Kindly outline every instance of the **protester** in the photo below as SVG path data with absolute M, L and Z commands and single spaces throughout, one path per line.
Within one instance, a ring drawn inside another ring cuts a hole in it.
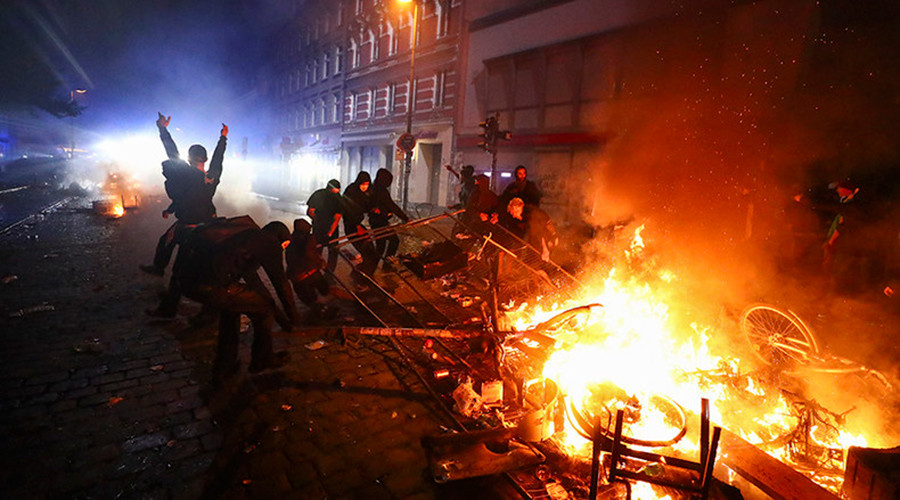
M 328 248 L 328 255 L 326 269 L 331 273 L 335 269 L 338 257 L 338 249 L 329 242 L 338 236 L 338 228 L 344 209 L 340 194 L 341 183 L 335 179 L 330 179 L 325 187 L 312 193 L 307 202 L 307 214 L 312 220 L 312 233 L 321 249 Z
M 369 189 L 371 185 L 371 178 L 368 172 L 360 171 L 353 183 L 347 186 L 344 192 L 345 211 L 344 216 L 344 228 L 346 236 L 351 239 L 353 245 L 361 255 L 362 261 L 355 270 L 371 276 L 377 266 L 378 260 L 372 239 L 367 236 L 367 229 L 363 224 L 363 220 L 372 208 L 372 194 Z M 353 273 L 354 280 L 361 286 L 365 286 L 365 281 L 355 273 Z
M 527 179 L 527 169 L 522 165 L 518 165 L 515 170 L 515 178 L 513 182 L 507 186 L 500 197 L 500 202 L 501 206 L 506 207 L 511 199 L 517 197 L 523 200 L 526 205 L 540 206 L 542 196 L 541 192 L 534 182 Z
M 512 198 L 507 207 L 507 212 L 512 220 L 511 227 L 511 232 L 518 235 L 529 245 L 541 255 L 542 260 L 549 261 L 551 252 L 556 246 L 558 242 L 558 237 L 556 229 L 549 216 L 537 206 L 525 204 L 521 198 Z
M 475 190 L 475 186 L 474 167 L 471 165 L 466 165 L 462 167 L 459 173 L 455 172 L 450 165 L 446 165 L 446 168 L 456 177 L 459 182 L 458 190 L 458 203 L 448 207 L 455 210 L 466 207 L 469 199 Z
M 182 233 L 187 226 L 212 221 L 216 216 L 216 210 L 212 200 L 220 181 L 227 138 L 228 128 L 223 122 L 219 139 L 210 162 L 209 169 L 205 170 L 207 151 L 202 145 L 194 144 L 188 149 L 188 161 L 181 160 L 175 143 L 167 129 L 172 117 L 165 117 L 162 113 L 158 113 L 157 127 L 169 160 L 162 162 L 166 193 L 172 202 L 162 213 L 162 217 L 167 219 L 170 214 L 174 214 L 177 220 L 158 240 L 152 264 L 139 266 L 142 271 L 162 277 Z
M 393 200 L 390 193 L 390 188 L 393 178 L 391 172 L 384 168 L 380 168 L 376 173 L 372 189 L 372 205 L 368 215 L 369 221 L 373 230 L 388 226 L 391 216 L 396 216 L 405 222 L 409 221 L 409 217 Z M 375 252 L 377 260 L 383 259 L 382 270 L 393 271 L 393 266 L 389 260 L 395 255 L 399 247 L 400 241 L 396 233 L 391 232 L 385 235 L 381 233 L 375 243 Z
M 290 232 L 282 222 L 271 222 L 261 229 L 247 224 L 248 217 L 243 217 L 238 223 L 216 222 L 199 226 L 186 234 L 173 267 L 172 286 L 176 293 L 167 294 L 160 306 L 163 310 L 177 306 L 178 297 L 182 294 L 203 304 L 219 314 L 219 327 L 217 353 L 213 369 L 214 381 L 222 382 L 239 369 L 238 351 L 241 314 L 247 315 L 251 321 L 254 336 L 251 351 L 251 360 L 248 370 L 252 373 L 281 366 L 289 359 L 286 352 L 273 353 L 271 329 L 273 319 L 287 332 L 300 323 L 293 296 L 282 262 L 284 248 L 290 244 Z M 281 310 L 257 273 L 261 266 L 281 302 Z
M 330 288 L 322 270 L 327 264 L 318 250 L 315 238 L 311 233 L 311 225 L 304 219 L 297 218 L 294 222 L 294 229 L 291 239 L 291 243 L 285 251 L 285 258 L 287 266 L 286 272 L 288 279 L 292 284 L 295 293 L 301 302 L 310 308 L 310 320 L 315 321 L 326 312 L 326 308 L 318 299 L 329 295 Z
M 475 178 L 476 182 L 476 186 L 475 190 L 470 197 L 466 206 L 466 211 L 463 218 L 467 225 L 479 231 L 486 231 L 489 224 L 496 223 L 498 219 L 497 209 L 498 203 L 498 197 L 490 188 L 490 180 L 488 176 L 481 174 Z

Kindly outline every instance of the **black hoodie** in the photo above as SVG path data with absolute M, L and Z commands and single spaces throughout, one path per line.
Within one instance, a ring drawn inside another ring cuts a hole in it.
M 349 234 L 356 231 L 357 226 L 361 225 L 366 213 L 370 210 L 372 201 L 371 178 L 368 172 L 361 171 L 354 182 L 347 187 L 344 192 L 345 206 L 344 214 L 345 232 Z M 367 182 L 370 183 L 369 189 L 364 192 L 360 189 L 360 185 Z
M 382 227 L 387 226 L 391 215 L 395 215 L 406 222 L 410 219 L 404 212 L 393 200 L 390 193 L 390 188 L 393 178 L 391 172 L 384 168 L 380 168 L 376 173 L 375 179 L 372 189 L 372 205 L 369 215 L 369 220 L 372 227 Z

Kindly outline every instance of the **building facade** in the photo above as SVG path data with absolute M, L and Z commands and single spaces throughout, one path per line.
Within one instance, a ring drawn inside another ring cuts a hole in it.
M 413 7 L 386 0 L 310 0 L 297 5 L 298 16 L 279 33 L 275 72 L 279 130 L 282 136 L 282 154 L 287 166 L 286 182 L 301 193 L 309 193 L 333 177 L 348 183 L 363 169 L 373 175 L 378 168 L 387 168 L 399 181 L 403 162 L 396 143 L 411 118 L 411 132 L 417 139 L 409 180 L 409 200 L 418 203 L 444 204 L 449 189 L 443 165 L 450 163 L 453 137 L 453 116 L 456 109 L 459 65 L 458 48 L 461 23 L 461 0 L 419 0 L 416 34 L 413 29 Z M 411 51 L 415 43 L 415 67 L 411 68 Z
M 809 71 L 809 63 L 821 12 L 814 2 L 688 0 L 676 3 L 651 0 L 419 0 L 418 37 L 414 37 L 411 9 L 393 0 L 308 0 L 297 2 L 297 16 L 280 34 L 275 76 L 282 151 L 290 164 L 288 180 L 303 193 L 323 185 L 329 177 L 350 183 L 359 171 L 387 168 L 399 179 L 403 162 L 396 143 L 411 116 L 411 130 L 417 141 L 409 181 L 409 202 L 447 206 L 455 201 L 456 180 L 445 168 L 472 164 L 478 172 L 490 173 L 491 157 L 478 146 L 479 123 L 494 115 L 513 137 L 498 146 L 496 190 L 504 189 L 516 165 L 525 165 L 544 193 L 544 204 L 554 218 L 580 219 L 595 197 L 588 187 L 599 183 L 610 145 L 632 135 L 637 128 L 663 127 L 675 119 L 686 134 L 702 134 L 700 122 L 716 113 L 739 116 L 734 123 L 755 124 L 773 121 L 786 99 L 800 99 L 818 77 Z M 414 78 L 410 78 L 411 47 L 415 46 Z M 752 127 L 735 133 L 758 134 Z M 631 149 L 654 145 L 646 142 Z

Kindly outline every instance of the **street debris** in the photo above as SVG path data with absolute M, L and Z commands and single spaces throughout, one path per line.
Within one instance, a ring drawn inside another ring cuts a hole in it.
M 11 313 L 10 313 L 9 317 L 21 317 L 35 313 L 42 312 L 54 311 L 55 307 L 49 304 L 44 303 L 39 305 L 29 307 L 20 309 Z
M 288 404 L 284 404 L 281 406 L 281 410 L 286 412 L 291 410 L 292 409 L 292 405 Z
M 110 398 L 106 404 L 107 407 L 111 407 L 119 403 L 125 399 L 122 397 L 110 397 Z
M 19 276 L 12 274 L 7 274 L 0 278 L 0 282 L 1 280 L 3 284 L 9 284 L 17 280 Z
M 150 370 L 156 372 L 161 371 L 164 369 L 164 365 L 160 364 L 158 365 L 157 365 L 150 367 Z
M 307 350 L 313 351 L 318 350 L 326 346 L 327 342 L 323 340 L 317 340 L 317 341 L 310 343 L 305 346 Z

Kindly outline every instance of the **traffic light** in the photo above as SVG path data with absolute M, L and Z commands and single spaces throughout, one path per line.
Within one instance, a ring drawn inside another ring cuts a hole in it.
M 489 116 L 487 119 L 479 123 L 479 127 L 483 129 L 478 135 L 479 139 L 478 146 L 487 152 L 491 153 L 494 151 L 494 147 L 496 143 L 496 134 L 498 126 L 497 119 L 493 116 Z

